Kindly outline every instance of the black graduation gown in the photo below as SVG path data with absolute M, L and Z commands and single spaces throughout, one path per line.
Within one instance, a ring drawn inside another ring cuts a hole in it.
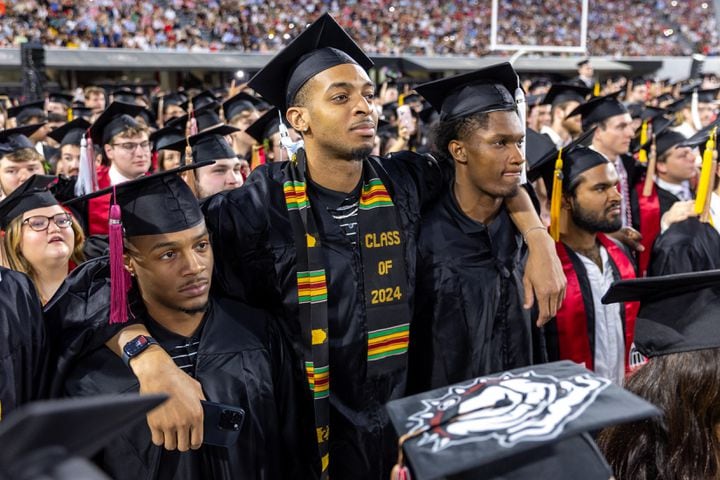
M 197 355 L 195 377 L 202 385 L 206 398 L 210 401 L 241 407 L 246 413 L 238 444 L 232 449 L 204 446 L 199 451 L 182 454 L 167 452 L 152 444 L 149 428 L 143 423 L 121 434 L 98 454 L 94 461 L 114 479 L 128 480 L 173 478 L 183 480 L 202 478 L 223 479 L 263 479 L 307 478 L 310 464 L 304 455 L 296 405 L 296 396 L 288 352 L 276 327 L 276 321 L 266 313 L 229 299 L 211 296 L 210 306 L 203 323 Z M 139 387 L 136 378 L 119 357 L 103 346 L 92 345 L 84 335 L 72 336 L 65 334 L 66 347 L 59 359 L 60 370 L 55 383 L 55 393 L 64 396 L 85 396 L 109 393 L 135 392 Z M 109 267 L 106 257 L 82 265 L 72 274 L 46 310 L 48 321 L 61 323 L 61 331 L 69 332 L 84 325 L 100 325 L 109 319 Z M 131 293 L 131 312 L 137 322 L 147 319 L 147 314 L 134 289 Z
M 367 377 L 367 331 L 361 257 L 358 250 L 348 240 L 334 219 L 322 208 L 314 208 L 322 246 L 328 283 L 328 312 L 331 383 L 330 406 L 330 479 L 387 479 L 397 454 L 396 437 L 384 407 L 386 402 L 403 396 L 405 389 L 405 371 Z M 283 320 L 282 327 L 300 359 L 302 350 L 297 297 L 296 250 L 283 192 L 283 170 L 288 167 L 288 162 L 275 162 L 255 169 L 243 187 L 214 196 L 203 205 L 216 259 L 215 284 L 227 293 L 252 305 L 275 309 Z M 405 266 L 408 279 L 408 297 L 411 302 L 415 284 L 416 240 L 422 203 L 435 199 L 443 184 L 442 174 L 436 162 L 429 158 L 406 152 L 381 159 L 374 157 L 370 159 L 398 208 L 400 228 L 405 248 Z M 312 418 L 310 391 L 305 387 L 307 415 Z M 306 385 L 305 372 L 298 369 L 295 376 Z M 316 201 L 310 183 L 307 191 L 312 203 Z
M 666 231 L 657 238 L 653 247 L 651 260 L 648 270 L 648 276 L 655 276 L 718 269 L 720 268 L 720 236 L 715 228 L 708 223 L 701 222 L 696 218 L 690 218 L 684 221 L 671 225 Z
M 44 397 L 45 391 L 47 359 L 47 338 L 42 316 L 41 303 L 31 280 L 23 274 L 0 267 L 0 420 L 18 406 Z
M 657 193 L 660 210 L 660 217 L 668 211 L 676 202 L 680 201 L 680 199 L 670 192 L 656 185 L 655 187 Z M 638 204 L 637 192 L 634 187 L 631 191 L 631 202 L 633 222 L 633 227 L 640 231 L 641 218 L 639 202 Z
M 504 207 L 500 211 L 497 217 L 487 226 L 469 219 L 458 207 L 450 186 L 439 201 L 424 215 L 418 242 L 418 261 L 416 299 L 411 333 L 408 393 L 417 393 L 463 381 L 470 378 L 529 365 L 532 361 L 531 321 L 529 311 L 523 309 L 523 290 L 522 280 L 525 251 L 522 240 Z

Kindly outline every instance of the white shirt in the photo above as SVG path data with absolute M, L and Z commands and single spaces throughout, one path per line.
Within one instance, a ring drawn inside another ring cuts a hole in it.
M 110 180 L 111 185 L 115 185 L 126 182 L 131 180 L 133 180 L 124 176 L 116 169 L 114 165 L 111 165 L 108 173 Z
M 670 183 L 664 180 L 657 176 L 655 180 L 657 185 L 657 186 L 669 192 L 675 196 L 682 201 L 692 200 L 692 195 L 689 181 L 684 181 L 679 184 Z
M 712 192 L 711 197 L 710 212 L 713 223 L 714 228 L 720 233 L 720 196 L 714 192 Z
M 540 134 L 545 134 L 549 136 L 551 140 L 555 145 L 557 149 L 566 146 L 569 142 L 564 141 L 556 131 L 549 126 L 543 125 L 540 130 Z
M 580 254 L 578 256 L 585 267 L 592 292 L 595 323 L 595 339 L 594 370 L 597 374 L 610 380 L 619 385 L 623 384 L 625 368 L 624 362 L 625 350 L 621 311 L 622 303 L 616 303 L 604 305 L 601 300 L 614 281 L 613 272 L 608 253 L 604 247 L 600 245 L 599 249 L 603 266 L 602 270 L 590 259 Z
M 674 128 L 673 130 L 682 134 L 689 138 L 696 134 L 697 130 L 693 127 L 691 123 L 687 122 L 683 122 L 682 124 Z

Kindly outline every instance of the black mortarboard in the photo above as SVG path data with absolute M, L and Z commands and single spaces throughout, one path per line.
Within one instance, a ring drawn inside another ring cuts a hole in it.
M 537 133 L 531 129 L 527 129 L 526 138 L 528 143 L 526 149 L 526 160 L 528 164 L 528 177 L 529 181 L 534 181 L 541 177 L 545 179 L 546 184 L 551 183 L 556 160 L 558 155 L 558 150 L 554 144 L 547 135 Z M 595 129 L 584 132 L 563 148 L 563 159 L 566 159 L 565 155 L 573 151 L 578 148 L 585 147 L 591 142 Z M 565 174 L 571 175 L 569 160 L 568 162 L 563 161 L 563 182 L 567 178 Z M 548 185 L 548 197 L 551 193 L 551 185 Z
M 425 83 L 415 88 L 440 114 L 440 121 L 451 121 L 474 114 L 503 110 L 516 109 L 515 92 L 519 85 L 518 76 L 510 63 L 506 62 L 472 72 Z
M 217 102 L 213 102 L 204 105 L 193 112 L 197 124 L 198 132 L 211 128 L 223 123 L 219 115 L 219 110 L 220 106 Z
M 578 449 L 559 444 L 569 439 L 588 438 L 577 436 L 609 426 L 659 415 L 659 410 L 651 404 L 570 360 L 527 367 L 467 381 L 387 403 L 387 409 L 391 420 L 402 441 L 402 449 L 416 480 L 455 478 L 515 479 L 538 478 L 576 479 L 579 466 L 574 458 Z M 590 480 L 608 479 L 607 466 L 596 457 L 595 461 L 587 463 L 588 471 L 581 477 Z M 546 463 L 536 449 L 558 444 L 558 450 L 544 452 L 562 456 Z M 529 472 L 530 463 L 537 467 L 528 478 L 518 472 Z M 559 466 L 566 462 L 569 468 L 566 472 Z M 552 476 L 549 472 L 558 472 L 561 476 Z M 486 472 L 484 466 L 492 467 Z
M 537 166 L 540 161 L 546 157 L 557 153 L 556 144 L 550 139 L 549 135 L 541 134 L 530 128 L 527 128 L 525 140 L 526 146 L 526 152 L 527 168 L 534 172 L 538 172 Z M 528 177 L 532 182 L 539 177 L 537 175 L 532 179 L 529 173 Z
M 202 108 L 208 105 L 213 104 L 217 105 L 217 100 L 214 94 L 210 90 L 205 90 L 194 96 L 191 100 L 187 101 L 180 106 L 187 111 L 189 108 L 191 102 L 194 111 Z
M 681 144 L 684 146 L 693 147 L 699 147 L 701 151 L 704 151 L 706 142 L 707 142 L 713 129 L 717 126 L 720 130 L 720 117 L 714 121 L 710 124 L 704 127 Z M 716 143 L 716 148 L 720 148 L 717 144 Z
M 150 110 L 146 108 L 142 108 L 142 109 L 136 116 L 136 118 L 141 117 L 145 123 L 149 127 L 156 128 L 157 126 L 156 122 L 157 120 L 155 113 Z
M 90 129 L 90 135 L 94 144 L 100 146 L 108 142 L 111 138 L 129 128 L 138 128 L 141 126 L 134 118 L 142 112 L 144 108 L 138 105 L 114 101 L 102 113 L 93 124 Z
M 558 105 L 559 104 L 572 101 L 576 101 L 580 103 L 584 103 L 586 98 L 593 91 L 589 88 L 575 84 L 560 83 L 556 83 L 551 86 L 549 90 L 542 100 L 542 104 Z
M 222 104 L 225 118 L 229 122 L 236 116 L 248 110 L 256 110 L 256 106 L 258 99 L 244 92 L 241 92 L 236 95 L 228 99 Z
M 33 124 L 0 131 L 0 157 L 6 155 L 15 151 L 28 148 L 33 149 L 35 144 L 27 138 L 46 123 L 40 123 L 38 124 Z
M 245 132 L 258 142 L 260 144 L 261 144 L 272 135 L 278 132 L 280 122 L 279 111 L 276 107 L 266 112 L 257 120 L 247 128 Z
M 65 93 L 57 92 L 55 93 L 51 93 L 48 95 L 49 101 L 56 103 L 60 103 L 68 107 L 71 107 L 75 96 Z
M 159 395 L 124 394 L 120 395 L 106 395 L 30 403 L 18 408 L 0 423 L 0 443 L 3 447 L 0 451 L 0 478 L 16 480 L 74 478 L 92 480 L 109 478 L 86 462 L 73 457 L 91 457 L 126 428 L 145 420 L 145 414 L 163 402 L 166 397 Z
M 631 301 L 640 301 L 640 310 L 636 318 L 634 342 L 638 350 L 647 357 L 651 357 L 673 353 L 715 348 L 720 348 L 720 323 L 717 316 L 720 311 L 720 270 L 704 271 L 618 281 L 614 283 L 602 299 L 604 304 Z
M 196 199 L 189 187 L 177 174 L 183 171 L 210 165 L 214 162 L 201 162 L 182 166 L 132 180 L 76 198 L 64 203 L 66 206 L 115 192 L 115 201 L 120 207 L 125 236 L 131 237 L 136 236 L 172 233 L 188 229 L 197 225 L 204 219 Z
M 49 190 L 49 186 L 58 178 L 54 176 L 42 175 L 33 175 L 0 202 L 0 229 L 5 229 L 14 219 L 30 210 L 56 205 L 58 205 L 58 202 Z
M 153 145 L 153 150 L 156 151 L 162 150 L 175 143 L 184 140 L 185 136 L 184 132 L 172 127 L 165 127 L 152 133 L 149 138 Z
M 536 107 L 542 104 L 542 101 L 545 95 L 541 94 L 530 94 L 526 96 L 526 101 L 529 108 L 531 110 L 535 107 Z
M 619 91 L 605 96 L 594 97 L 587 102 L 580 105 L 567 115 L 570 117 L 580 114 L 582 117 L 582 126 L 583 130 L 587 130 L 593 125 L 614 116 L 628 113 L 627 109 L 617 98 Z
M 696 87 L 694 88 L 685 88 L 681 90 L 682 94 L 687 96 L 687 97 L 691 98 L 693 93 L 697 90 L 698 98 L 698 102 L 705 103 L 717 103 L 717 95 L 720 90 L 720 88 L 707 89 L 701 90 Z
M 93 114 L 93 110 L 90 108 L 82 106 L 74 106 L 72 108 L 73 118 L 84 118 L 89 120 Z
M 69 145 L 75 145 L 80 146 L 82 137 L 91 125 L 88 121 L 83 118 L 77 118 L 51 131 L 48 136 L 58 142 L 60 146 Z
M 178 129 L 184 132 L 187 127 L 187 123 L 189 118 L 188 113 L 179 117 L 174 118 L 165 122 L 165 127 L 170 127 Z
M 294 39 L 281 51 L 272 58 L 269 63 L 250 80 L 248 85 L 272 104 L 285 111 L 301 87 L 309 80 L 320 72 L 341 64 L 357 64 L 366 70 L 373 66 L 373 62 L 328 13 L 324 13 L 304 31 Z
M 667 128 L 655 134 L 656 150 L 656 155 L 658 158 L 675 146 L 683 144 L 688 139 L 681 133 Z
M 676 113 L 683 109 L 690 101 L 692 99 L 689 97 L 684 97 L 677 100 L 670 104 L 665 107 L 668 113 Z
M 584 58 L 577 62 L 576 66 L 579 67 L 583 66 L 583 65 L 591 63 L 589 58 Z
M 642 109 L 638 118 L 645 120 L 652 121 L 664 115 L 667 111 L 666 109 L 649 105 L 642 105 Z
M 31 118 L 46 118 L 45 105 L 45 101 L 35 101 L 8 108 L 7 113 L 8 118 L 16 118 L 17 124 L 21 125 Z
M 184 94 L 180 93 L 171 93 L 161 97 L 165 106 L 172 105 L 177 105 L 182 107 L 187 103 L 187 98 Z
M 192 151 L 193 163 L 232 158 L 236 158 L 237 155 L 224 137 L 240 130 L 227 125 L 218 125 L 218 126 L 199 133 L 188 138 Z M 184 153 L 187 140 L 183 139 L 166 147 L 167 149 L 178 151 Z
M 134 104 L 136 99 L 140 97 L 144 97 L 144 94 L 136 92 L 128 88 L 122 88 L 112 92 L 111 94 L 114 102 L 121 102 L 130 104 Z
M 644 104 L 642 103 L 636 102 L 634 103 L 630 103 L 625 105 L 631 117 L 631 118 L 636 119 L 640 118 L 642 114 L 644 108 Z

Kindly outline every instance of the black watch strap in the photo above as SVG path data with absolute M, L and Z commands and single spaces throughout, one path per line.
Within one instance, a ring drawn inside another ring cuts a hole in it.
M 124 345 L 123 349 L 122 358 L 125 364 L 129 367 L 129 361 L 144 351 L 152 345 L 158 345 L 158 342 L 152 337 L 144 335 L 139 335 Z

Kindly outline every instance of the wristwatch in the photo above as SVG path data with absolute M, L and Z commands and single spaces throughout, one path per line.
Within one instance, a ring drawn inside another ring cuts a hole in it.
M 123 350 L 122 358 L 125 364 L 129 367 L 129 360 L 140 354 L 152 345 L 158 345 L 158 342 L 152 337 L 144 335 L 139 335 L 124 345 Z

